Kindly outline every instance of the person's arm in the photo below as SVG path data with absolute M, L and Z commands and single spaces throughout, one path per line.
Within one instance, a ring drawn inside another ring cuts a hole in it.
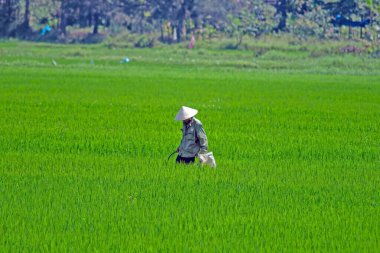
M 204 129 L 202 125 L 196 125 L 195 129 L 196 131 L 200 146 L 200 150 L 199 152 L 200 154 L 204 154 L 207 153 L 208 147 L 208 142 L 206 134 Z
M 182 136 L 181 141 L 176 150 L 177 153 L 179 153 L 182 143 L 183 140 L 184 128 L 181 129 Z

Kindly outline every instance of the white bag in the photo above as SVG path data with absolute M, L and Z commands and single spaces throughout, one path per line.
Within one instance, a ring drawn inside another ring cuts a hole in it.
M 203 154 L 199 154 L 199 158 L 201 165 L 207 165 L 211 167 L 212 168 L 216 168 L 216 164 L 215 159 L 212 152 L 208 152 L 210 153 Z

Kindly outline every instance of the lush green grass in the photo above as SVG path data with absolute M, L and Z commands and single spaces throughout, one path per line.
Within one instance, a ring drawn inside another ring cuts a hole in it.
M 297 51 L 279 54 L 269 53 L 254 59 L 251 51 L 218 51 L 196 50 L 191 52 L 178 48 L 111 50 L 98 46 L 68 46 L 12 42 L 0 45 L 0 251 L 164 251 L 273 251 L 376 252 L 380 250 L 380 145 L 380 74 L 378 61 L 362 57 L 327 56 L 316 59 Z M 174 121 L 174 117 L 181 104 L 199 109 L 199 118 L 203 123 L 218 164 L 217 170 L 192 166 L 176 166 L 173 160 L 166 164 L 166 157 L 175 149 L 181 138 L 180 123 Z M 128 55 L 132 61 L 126 65 L 118 62 Z M 51 63 L 51 58 L 59 62 L 55 68 Z

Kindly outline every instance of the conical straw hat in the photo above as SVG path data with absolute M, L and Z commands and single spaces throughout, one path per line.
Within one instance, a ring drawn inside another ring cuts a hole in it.
M 196 109 L 191 108 L 184 106 L 182 106 L 178 112 L 175 118 L 178 121 L 182 121 L 190 118 L 195 116 L 198 112 Z

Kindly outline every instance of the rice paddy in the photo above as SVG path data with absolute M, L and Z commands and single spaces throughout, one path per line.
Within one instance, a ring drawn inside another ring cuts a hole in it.
M 357 56 L 329 56 L 313 59 L 302 53 L 281 53 L 281 59 L 271 57 L 272 52 L 255 59 L 249 51 L 186 50 L 181 48 L 131 49 L 108 49 L 101 46 L 58 45 L 15 42 L 0 42 L 0 251 L 68 251 L 221 252 L 283 252 L 306 251 L 339 252 L 378 252 L 380 247 L 380 76 L 378 60 Z M 175 115 L 182 104 L 199 110 L 197 117 L 202 122 L 218 165 L 217 169 L 197 166 L 176 165 L 173 158 L 167 162 L 167 156 L 180 144 L 182 124 L 173 120 Z M 128 64 L 121 61 L 127 56 L 132 60 Z

